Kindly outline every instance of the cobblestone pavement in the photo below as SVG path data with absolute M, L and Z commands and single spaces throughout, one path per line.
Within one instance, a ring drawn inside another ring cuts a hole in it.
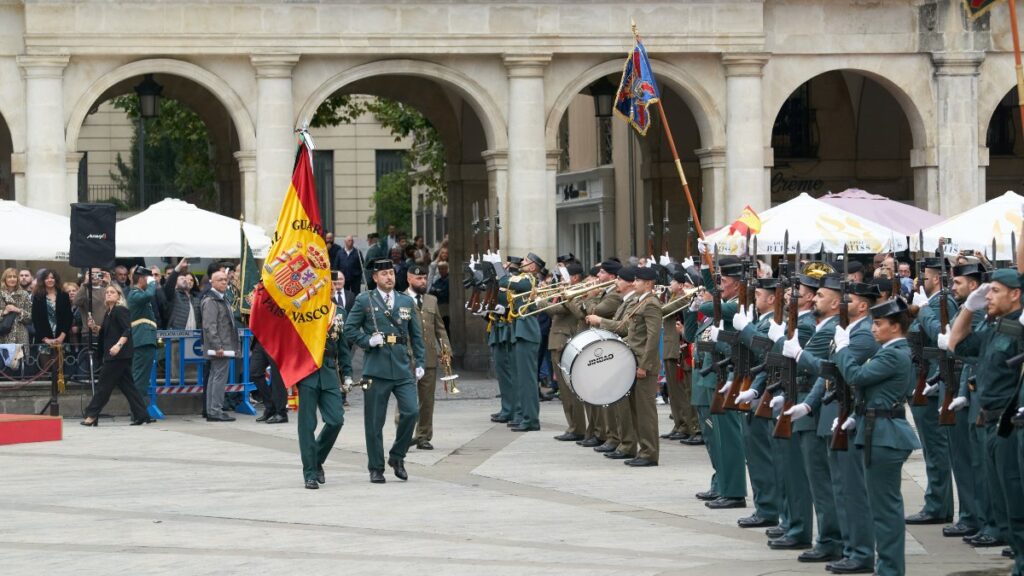
M 769 551 L 763 531 L 738 529 L 734 522 L 748 510 L 710 511 L 692 496 L 707 486 L 711 471 L 703 448 L 664 444 L 659 468 L 631 469 L 575 445 L 552 440 L 565 426 L 559 401 L 542 403 L 542 432 L 516 434 L 487 420 L 496 407 L 493 381 L 464 378 L 459 399 L 438 398 L 433 451 L 412 450 L 406 462 L 411 480 L 400 483 L 388 469 L 386 485 L 369 484 L 363 442 L 361 392 L 354 392 L 341 436 L 326 465 L 327 484 L 317 491 L 303 489 L 294 423 L 266 426 L 245 415 L 233 423 L 208 423 L 197 417 L 173 416 L 157 424 L 129 428 L 127 416 L 102 421 L 98 428 L 82 428 L 75 419 L 66 421 L 64 441 L 0 447 L 0 565 L 4 574 L 252 574 L 256 573 L 351 574 L 527 575 L 824 574 L 823 566 L 796 563 L 795 553 Z M 1009 566 L 996 549 L 977 551 L 941 535 L 940 525 L 911 528 L 907 539 L 910 574 L 1006 574 Z M 905 469 L 904 490 L 907 511 L 917 511 L 923 499 L 924 465 L 918 452 Z M 658 406 L 664 427 L 669 424 L 667 406 Z M 386 446 L 394 430 L 385 430 Z

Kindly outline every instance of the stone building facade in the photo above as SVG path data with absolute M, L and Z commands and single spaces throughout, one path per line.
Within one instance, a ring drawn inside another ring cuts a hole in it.
M 705 228 L 724 224 L 747 205 L 760 210 L 806 186 L 883 182 L 882 192 L 941 214 L 955 214 L 1017 184 L 1022 174 L 1014 121 L 992 130 L 992 119 L 1003 117 L 1015 79 L 1007 10 L 1003 4 L 975 23 L 966 21 L 959 0 L 654 0 L 641 2 L 384 0 L 372 3 L 345 1 L 195 0 L 178 2 L 0 0 L 0 184 L 6 195 L 30 206 L 66 214 L 76 199 L 82 125 L 95 104 L 127 92 L 148 73 L 202 116 L 213 134 L 219 180 L 232 191 L 223 210 L 238 210 L 265 227 L 273 224 L 292 169 L 295 127 L 307 122 L 324 99 L 337 92 L 386 96 L 418 107 L 442 133 L 448 156 L 450 238 L 455 262 L 466 254 L 468 206 L 485 196 L 502 207 L 504 251 L 555 255 L 559 172 L 568 173 L 560 146 L 566 112 L 601 77 L 616 78 L 632 42 L 628 22 L 635 19 L 645 40 Z M 616 204 L 614 251 L 605 242 L 602 252 L 624 256 L 644 238 L 648 220 L 661 221 L 666 200 L 672 222 L 685 222 L 686 214 L 663 139 L 654 128 L 649 136 L 611 149 L 613 171 L 594 174 L 632 193 L 632 209 Z M 782 139 L 777 128 L 780 111 L 802 119 L 804 128 Z M 460 339 L 461 354 L 484 359 L 484 351 L 464 349 L 475 338 Z M 612 137 L 628 143 L 632 137 L 615 121 Z M 998 155 L 988 147 L 992 132 L 1001 135 Z M 859 118 L 883 108 L 866 126 Z M 810 103 L 792 107 L 794 94 Z M 455 326 L 471 325 L 456 316 Z

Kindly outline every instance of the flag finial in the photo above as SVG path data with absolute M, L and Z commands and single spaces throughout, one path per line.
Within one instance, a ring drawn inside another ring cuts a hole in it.
M 635 40 L 639 40 L 639 37 L 637 25 L 634 19 L 631 17 L 630 21 L 631 25 L 631 30 Z

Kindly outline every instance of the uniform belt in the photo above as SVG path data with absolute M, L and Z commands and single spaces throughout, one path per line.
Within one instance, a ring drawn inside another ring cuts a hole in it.
M 157 325 L 155 321 L 150 319 L 145 318 L 141 318 L 131 322 L 131 327 L 135 327 L 141 325 L 148 325 L 156 329 Z
M 906 419 L 906 414 L 905 407 L 899 406 L 900 407 L 888 408 L 871 408 L 857 407 L 856 412 L 857 415 L 873 418 Z
M 404 345 L 407 343 L 407 339 L 403 336 L 395 334 L 381 334 L 384 339 L 384 344 L 391 345 Z
M 980 409 L 978 415 L 975 425 L 979 427 L 987 426 L 987 425 L 998 422 L 1002 414 L 1003 410 L 992 410 Z

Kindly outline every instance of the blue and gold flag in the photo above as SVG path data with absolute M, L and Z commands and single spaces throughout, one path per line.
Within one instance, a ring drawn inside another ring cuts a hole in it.
M 978 18 L 987 12 L 996 4 L 998 0 L 963 0 L 963 4 L 967 14 L 970 19 L 973 20 Z
M 652 73 L 645 48 L 640 40 L 636 38 L 634 47 L 624 66 L 623 74 L 616 97 L 615 112 L 621 116 L 635 128 L 640 135 L 646 135 L 651 123 L 650 115 L 647 108 L 651 105 L 658 102 L 660 98 L 656 82 Z

